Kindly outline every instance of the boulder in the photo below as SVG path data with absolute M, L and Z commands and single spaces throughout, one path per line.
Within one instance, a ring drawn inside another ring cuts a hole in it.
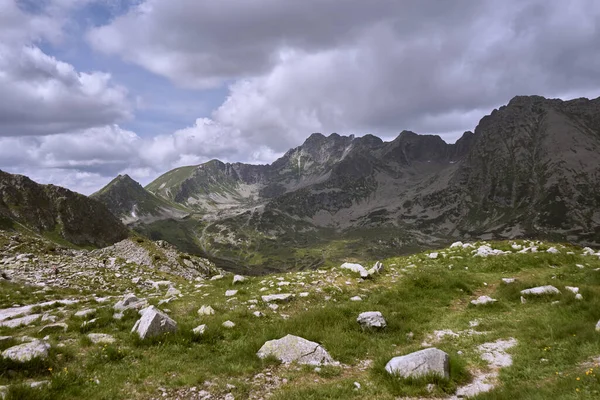
M 241 283 L 243 282 L 247 279 L 244 276 L 240 275 L 234 275 L 232 284 Z
M 488 296 L 479 296 L 476 300 L 472 300 L 471 303 L 471 304 L 476 305 L 484 305 L 493 303 L 497 301 L 497 300 L 492 298 Z
M 322 346 L 318 343 L 312 342 L 300 337 L 289 334 L 280 339 L 268 341 L 263 345 L 257 353 L 258 358 L 264 358 L 273 356 L 285 364 L 296 362 L 300 364 L 315 365 L 333 365 L 337 364 Z
M 203 305 L 204 306 L 201 306 L 197 313 L 198 313 L 199 316 L 212 315 L 216 314 L 215 313 L 215 311 L 211 306 L 207 306 Z
M 34 341 L 14 346 L 7 349 L 2 352 L 2 357 L 13 361 L 22 363 L 30 361 L 35 358 L 42 359 L 46 359 L 48 356 L 48 351 L 50 348 L 50 344 L 41 340 L 34 340 Z
M 436 348 L 429 348 L 402 356 L 392 358 L 387 364 L 385 368 L 388 373 L 406 378 L 417 378 L 429 375 L 437 375 L 448 380 L 450 376 L 449 358 L 448 354 Z
M 267 303 L 274 302 L 286 302 L 290 300 L 294 297 L 294 295 L 289 293 L 282 293 L 284 294 L 279 294 L 267 295 L 261 296 L 262 300 Z
M 177 323 L 166 314 L 160 310 L 153 306 L 149 306 L 145 311 L 141 318 L 137 321 L 132 329 L 132 333 L 137 333 L 140 339 L 144 339 L 168 333 L 177 331 Z
M 555 287 L 550 285 L 545 286 L 536 287 L 532 288 L 523 290 L 521 292 L 522 295 L 542 295 L 557 294 L 561 294 L 561 292 Z
M 342 269 L 346 269 L 356 273 L 359 273 L 361 277 L 365 278 L 368 277 L 368 273 L 366 269 L 361 265 L 356 263 L 349 263 L 347 262 L 342 264 L 340 268 Z
M 381 329 L 386 328 L 387 324 L 381 312 L 375 311 L 369 312 L 364 312 L 358 315 L 357 321 L 363 329 Z

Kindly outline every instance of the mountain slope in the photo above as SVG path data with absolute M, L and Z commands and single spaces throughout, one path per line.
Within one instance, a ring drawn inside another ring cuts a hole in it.
M 15 175 L 0 171 L 0 224 L 4 228 L 12 228 L 18 223 L 36 232 L 44 234 L 53 239 L 61 239 L 77 245 L 85 246 L 89 245 L 102 247 L 119 241 L 127 237 L 129 231 L 108 210 L 104 205 L 97 201 L 63 188 L 52 185 L 39 185 L 25 176 Z
M 137 182 L 132 179 L 127 175 L 120 175 L 99 191 L 89 196 L 95 199 L 106 205 L 108 209 L 124 223 L 127 224 L 139 221 L 148 222 L 155 220 L 170 218 L 180 218 L 188 215 L 185 211 L 172 205 L 166 201 L 155 196 L 151 193 L 147 191 Z
M 597 156 L 600 149 L 600 100 L 580 99 L 565 101 L 534 96 L 519 96 L 481 120 L 474 132 L 467 132 L 454 144 L 445 143 L 439 136 L 403 131 L 389 143 L 369 134 L 362 137 L 313 134 L 300 146 L 290 150 L 270 165 L 229 164 L 214 160 L 201 165 L 181 168 L 168 172 L 147 186 L 148 190 L 166 201 L 180 204 L 201 216 L 196 229 L 190 229 L 184 234 L 194 236 L 205 254 L 245 264 L 267 263 L 283 269 L 281 261 L 298 264 L 298 258 L 307 257 L 303 265 L 314 265 L 321 257 L 320 251 L 341 254 L 385 253 L 400 248 L 412 250 L 449 242 L 458 238 L 495 238 L 536 237 L 570 241 L 588 245 L 600 244 L 600 161 Z M 162 228 L 154 226 L 147 229 L 156 233 Z M 187 220 L 186 227 L 193 226 L 194 220 Z

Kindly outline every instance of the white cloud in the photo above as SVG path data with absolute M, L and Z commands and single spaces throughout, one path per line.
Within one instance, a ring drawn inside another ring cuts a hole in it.
M 12 0 L 0 0 L 0 35 L 3 39 L 0 45 L 0 136 L 42 135 L 60 133 L 104 125 L 130 118 L 132 110 L 126 89 L 114 84 L 109 73 L 97 72 L 78 72 L 73 65 L 61 61 L 44 53 L 37 44 L 44 41 L 57 42 L 61 40 L 64 33 L 62 29 L 66 21 L 65 7 L 73 7 L 76 2 L 50 2 L 47 7 L 49 13 L 41 13 L 31 14 L 24 11 Z

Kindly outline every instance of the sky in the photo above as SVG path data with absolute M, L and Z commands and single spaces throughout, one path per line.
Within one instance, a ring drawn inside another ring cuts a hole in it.
M 403 130 L 438 135 L 452 143 L 465 131 L 474 129 L 481 118 L 517 95 L 538 95 L 564 99 L 600 96 L 600 2 L 593 0 L 403 0 L 251 0 L 0 0 L 0 169 L 29 176 L 39 182 L 59 185 L 89 195 L 120 174 L 126 173 L 144 185 L 174 167 L 198 164 L 215 158 L 229 162 L 270 163 L 314 132 L 361 136 L 368 133 L 390 140 Z

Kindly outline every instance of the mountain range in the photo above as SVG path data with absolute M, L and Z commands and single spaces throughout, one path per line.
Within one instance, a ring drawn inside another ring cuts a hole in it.
M 351 136 L 313 134 L 300 146 L 292 149 L 270 165 L 253 165 L 213 160 L 200 165 L 177 168 L 159 177 L 144 188 L 127 176 L 120 177 L 92 196 L 105 204 L 114 214 L 139 231 L 225 262 L 261 265 L 267 269 L 305 267 L 317 264 L 325 253 L 354 254 L 358 252 L 380 253 L 390 249 L 406 251 L 443 244 L 459 238 L 499 239 L 520 237 L 547 238 L 591 245 L 600 242 L 600 189 L 600 99 L 578 99 L 565 101 L 534 96 L 519 96 L 482 119 L 473 132 L 465 132 L 457 142 L 450 145 L 437 136 L 404 131 L 388 143 L 373 135 Z
M 0 227 L 5 229 L 17 226 L 78 246 L 102 247 L 126 238 L 130 228 L 152 239 L 168 241 L 184 252 L 206 256 L 223 268 L 248 273 L 256 273 L 318 267 L 326 258 L 351 260 L 366 255 L 373 258 L 439 246 L 461 239 L 504 239 L 526 237 L 598 245 L 600 236 L 600 99 L 578 99 L 566 101 L 535 96 L 519 96 L 482 118 L 473 132 L 466 132 L 454 144 L 445 143 L 439 136 L 403 131 L 389 143 L 371 134 L 360 137 L 312 133 L 301 146 L 291 149 L 269 166 L 215 161 L 171 170 L 144 187 L 126 175 L 120 175 L 89 198 L 53 185 L 40 185 L 23 176 L 0 172 Z

